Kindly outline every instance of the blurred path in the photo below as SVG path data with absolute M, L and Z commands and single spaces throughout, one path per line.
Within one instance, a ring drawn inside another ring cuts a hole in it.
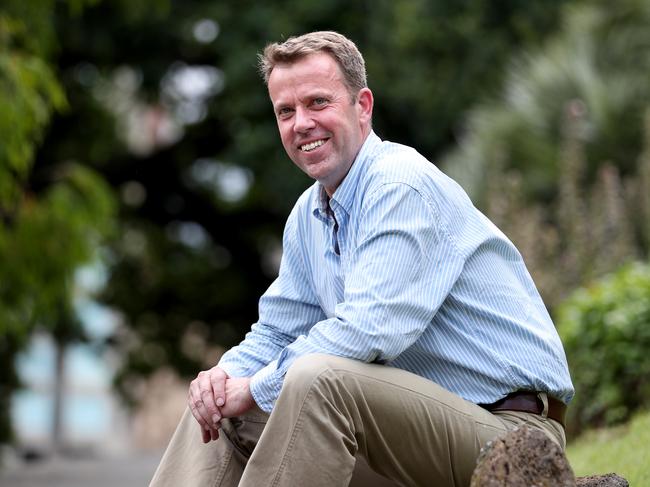
M 26 463 L 18 460 L 10 462 L 0 469 L 0 487 L 146 487 L 149 483 L 163 452 L 138 452 L 128 455 L 115 455 L 102 457 L 78 459 L 62 458 L 50 459 Z

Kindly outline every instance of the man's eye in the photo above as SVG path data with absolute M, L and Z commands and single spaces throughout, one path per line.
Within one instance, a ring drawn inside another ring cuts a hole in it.
M 286 117 L 290 115 L 292 113 L 292 109 L 288 107 L 283 107 L 278 110 L 277 115 L 280 117 Z
M 327 104 L 327 99 L 323 98 L 315 98 L 313 101 L 313 105 L 320 106 L 318 105 L 323 105 Z

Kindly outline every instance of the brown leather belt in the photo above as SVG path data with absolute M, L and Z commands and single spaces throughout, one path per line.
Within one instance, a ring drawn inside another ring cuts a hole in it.
M 480 404 L 478 405 L 491 412 L 500 411 L 515 411 L 526 412 L 541 415 L 544 409 L 543 403 L 537 392 L 523 391 L 518 391 L 507 395 L 506 397 L 490 404 Z M 565 425 L 566 405 L 562 402 L 548 395 L 548 409 L 547 416 L 552 419 L 558 422 L 564 427 Z

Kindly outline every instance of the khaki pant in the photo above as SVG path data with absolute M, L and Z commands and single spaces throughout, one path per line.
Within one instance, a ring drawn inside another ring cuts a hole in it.
M 223 428 L 219 440 L 203 445 L 198 425 L 187 410 L 151 483 L 151 487 L 206 486 L 282 487 L 383 486 L 468 486 L 481 447 L 490 440 L 524 423 L 538 428 L 563 447 L 565 443 L 564 431 L 556 421 L 533 414 L 509 412 L 493 414 L 457 396 L 426 379 L 400 369 L 325 355 L 309 355 L 296 361 L 286 376 L 281 394 L 270 416 L 256 408 L 241 417 L 222 421 Z

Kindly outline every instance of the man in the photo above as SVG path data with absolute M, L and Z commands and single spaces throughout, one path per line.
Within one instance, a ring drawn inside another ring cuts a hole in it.
M 373 96 L 367 85 L 363 58 L 351 41 L 335 32 L 315 32 L 267 46 L 260 61 L 275 114 L 282 143 L 291 160 L 317 182 L 300 197 L 286 223 L 279 276 L 259 301 L 259 320 L 240 344 L 226 353 L 215 368 L 200 373 L 190 386 L 188 408 L 151 485 L 336 486 L 361 485 L 363 474 L 391 480 L 391 485 L 467 486 L 480 449 L 487 441 L 523 423 L 536 427 L 564 447 L 563 413 L 573 393 L 563 348 L 545 307 L 514 245 L 474 207 L 460 187 L 411 148 L 379 140 L 371 128 Z M 205 445 L 200 443 L 195 423 L 199 424 Z

